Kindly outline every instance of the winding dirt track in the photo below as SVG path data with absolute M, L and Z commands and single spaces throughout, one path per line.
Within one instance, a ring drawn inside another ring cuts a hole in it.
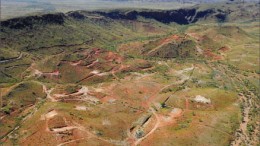
M 65 127 L 54 130 L 54 132 L 60 132 L 68 130 L 77 129 L 81 131 L 86 133 L 88 137 L 85 137 L 77 139 L 72 140 L 62 143 L 61 143 L 56 146 L 60 146 L 71 143 L 82 140 L 86 139 L 93 138 L 97 139 L 110 144 L 114 144 L 112 140 L 108 140 L 100 137 L 94 134 L 81 125 L 75 122 L 73 122 L 74 126 Z
M 180 81 L 179 81 L 165 86 L 160 89 L 157 93 L 157 94 L 154 95 L 154 97 L 160 93 L 162 91 L 168 87 L 169 87 L 173 85 L 183 84 L 188 80 L 189 80 L 192 75 L 193 72 L 195 68 L 193 65 L 192 67 L 188 68 L 178 71 L 176 72 L 183 77 L 182 78 Z M 156 130 L 160 125 L 161 124 L 160 119 L 155 110 L 151 107 L 148 109 L 151 110 L 151 111 L 155 117 L 157 121 L 156 122 L 154 126 L 150 132 L 143 137 L 137 140 L 132 144 L 135 146 L 137 146 L 139 144 L 145 139 L 156 131 Z M 182 74 L 185 72 L 189 72 L 187 71 L 192 71 L 192 73 L 188 76 Z M 166 99 L 166 101 L 171 97 L 171 96 Z
M 220 64 L 216 66 L 212 65 L 213 64 L 208 64 L 209 67 L 214 70 L 219 70 L 223 72 L 223 69 L 225 74 L 229 79 L 234 87 L 238 88 L 242 87 L 244 92 L 248 94 L 247 96 L 243 93 L 239 93 L 240 99 L 240 103 L 241 103 L 243 107 L 242 116 L 242 120 L 239 127 L 234 134 L 235 138 L 231 143 L 230 145 L 232 146 L 249 145 L 257 145 L 259 141 L 259 130 L 258 130 L 260 126 L 259 123 L 255 125 L 256 127 L 253 131 L 253 135 L 250 136 L 248 133 L 247 127 L 250 121 L 251 121 L 250 116 L 250 111 L 252 110 L 253 104 L 252 106 L 252 101 L 255 101 L 253 100 L 259 97 L 256 95 L 248 89 L 248 87 L 244 84 L 242 80 L 247 78 L 244 75 L 235 73 L 226 66 L 227 65 Z M 240 82 L 240 84 L 235 84 L 236 80 Z M 256 103 L 258 108 L 259 108 L 259 103 Z
M 75 142 L 80 141 L 86 139 L 84 138 L 81 138 L 77 139 L 65 142 L 57 145 L 57 146 L 61 146 Z
M 244 107 L 242 115 L 243 115 L 243 119 L 241 123 L 240 124 L 239 128 L 235 134 L 236 138 L 231 144 L 231 146 L 240 146 L 242 142 L 248 142 L 250 141 L 247 131 L 247 126 L 250 120 L 249 119 L 249 113 L 251 108 L 249 107 L 251 106 L 250 103 L 251 99 L 247 99 L 244 95 L 244 94 L 241 93 L 240 95 L 240 99 L 242 103 L 244 100 Z
M 154 126 L 150 132 L 143 137 L 139 139 L 136 141 L 135 142 L 133 145 L 136 146 L 145 139 L 149 136 L 154 133 L 159 126 L 160 125 L 160 121 L 159 117 L 156 112 L 153 108 L 150 108 L 150 109 L 155 117 L 157 121 L 156 122 Z
M 240 127 L 238 131 L 242 131 L 242 134 L 238 134 L 237 139 L 230 144 L 233 146 L 238 146 L 244 141 L 250 141 L 248 136 L 247 133 L 247 127 L 249 120 L 250 103 L 250 99 L 249 99 L 242 94 L 241 93 L 240 99 L 241 97 L 241 101 L 245 101 L 244 109 L 243 114 L 243 122 L 241 122 Z M 61 143 L 57 146 L 61 146 L 75 142 L 90 138 L 94 138 L 102 141 L 108 143 L 113 144 L 117 143 L 118 144 L 120 142 L 122 145 L 122 143 L 126 144 L 126 141 L 119 141 L 111 140 L 113 139 L 108 140 L 98 136 L 91 132 L 81 125 L 76 123 L 76 125 L 74 122 L 74 125 L 57 129 L 53 129 L 53 132 L 60 132 L 75 129 L 85 132 L 88 136 L 89 137 L 85 137 L 68 141 L 63 143 Z M 152 129 L 144 136 L 140 138 L 135 140 L 131 145 L 136 146 L 140 144 L 140 143 L 151 135 L 160 127 L 161 121 L 160 117 L 158 115 L 155 110 L 155 109 L 150 106 L 149 111 L 153 114 L 156 119 L 156 121 Z M 195 67 L 191 67 L 183 70 L 179 73 L 182 77 L 182 80 L 179 81 L 171 84 L 167 85 L 160 89 L 158 93 L 154 95 L 154 97 L 159 94 L 162 90 L 172 85 L 181 84 L 185 83 L 186 81 L 190 79 L 190 76 L 185 75 L 181 75 L 185 72 L 191 71 L 195 69 Z M 54 89 L 55 88 L 47 89 L 47 86 L 43 83 L 36 81 L 34 81 L 42 85 L 43 89 L 47 96 L 47 98 L 51 100 L 51 102 L 57 102 L 58 100 L 51 96 L 51 93 Z M 83 94 L 86 94 L 87 90 L 86 88 L 82 88 L 79 92 L 75 94 L 75 93 L 71 95 Z M 10 133 L 10 134 L 14 131 L 18 129 L 19 129 L 19 127 L 15 127 Z M 147 101 L 148 103 L 147 105 L 153 101 Z M 220 131 L 220 132 L 227 134 L 226 132 Z M 217 70 L 215 67 L 211 67 L 213 68 Z M 205 126 L 207 125 L 203 125 L 201 126 Z M 233 81 L 232 78 L 231 81 Z
M 31 109 L 31 113 L 30 111 L 26 116 L 25 115 L 21 121 L 21 123 L 22 123 L 35 113 L 37 112 L 39 107 L 37 107 L 36 105 Z M 21 127 L 19 125 L 15 127 L 4 136 L 0 138 L 0 140 L 1 140 L 5 139 Z M 35 82 L 41 84 L 42 86 L 43 84 L 39 82 Z M 41 102 L 36 103 L 39 105 L 40 105 Z M 0 117 L 3 118 L 5 117 Z

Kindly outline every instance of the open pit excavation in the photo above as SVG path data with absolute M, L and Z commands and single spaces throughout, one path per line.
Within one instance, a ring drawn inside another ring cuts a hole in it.
M 14 15 L 16 11 L 36 12 L 25 16 L 2 19 L 0 27 L 0 146 L 26 146 L 30 145 L 41 146 L 212 146 L 259 146 L 260 128 L 260 89 L 259 38 L 260 34 L 259 19 L 259 2 L 252 0 L 239 1 L 233 0 L 218 0 L 210 1 L 202 0 L 200 4 L 194 0 L 188 1 L 136 1 L 98 0 L 94 3 L 101 2 L 111 7 L 87 10 L 79 10 L 79 5 L 83 6 L 85 2 L 73 1 L 58 1 L 64 5 L 57 5 L 56 0 L 43 2 L 33 0 L 21 2 L 17 0 L 9 1 L 4 0 L 3 7 L 15 11 L 9 16 Z M 168 9 L 159 9 L 167 4 L 174 4 L 176 8 Z M 126 4 L 139 5 L 132 8 L 126 8 Z M 159 4 L 157 9 L 152 3 Z M 39 8 L 31 9 L 39 4 Z M 42 7 L 47 11 L 41 12 Z

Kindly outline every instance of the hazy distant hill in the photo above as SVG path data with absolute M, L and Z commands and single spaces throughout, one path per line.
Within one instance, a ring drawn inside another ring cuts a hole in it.
M 209 3 L 224 2 L 243 2 L 243 0 L 103 0 L 106 1 L 115 1 L 120 2 L 131 1 L 146 2 L 173 2 L 188 3 Z M 249 2 L 256 1 L 258 0 L 244 0 L 244 2 Z

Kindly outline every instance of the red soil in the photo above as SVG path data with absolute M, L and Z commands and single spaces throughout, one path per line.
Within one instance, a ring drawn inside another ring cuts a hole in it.
M 102 92 L 89 91 L 88 94 L 95 97 L 99 99 L 103 99 L 105 96 L 106 98 L 106 94 L 100 93 Z
M 172 36 L 165 38 L 160 41 L 160 44 L 164 44 L 172 42 L 174 40 L 179 40 L 182 38 L 180 36 L 176 35 L 172 35 Z
M 122 63 L 123 59 L 124 58 L 120 56 L 120 55 L 113 52 L 108 52 L 106 56 L 105 57 L 106 60 L 111 62 L 114 61 L 117 63 Z
M 183 111 L 181 109 L 179 112 L 175 113 L 169 113 L 167 116 L 163 115 L 158 115 L 159 117 L 160 122 L 159 127 L 169 126 L 175 124 L 177 122 L 177 118 L 181 117 L 183 115 Z
M 186 34 L 196 39 L 197 41 L 200 40 L 201 37 L 197 34 L 195 33 L 190 33 Z
M 91 49 L 93 50 L 95 55 L 98 55 L 103 51 L 99 48 L 95 48 Z
M 204 49 L 204 54 L 205 56 L 213 59 L 214 60 L 223 60 L 223 57 L 214 53 L 209 49 L 205 50 Z
M 218 51 L 225 52 L 227 51 L 230 50 L 230 48 L 225 46 L 218 49 L 220 50 Z

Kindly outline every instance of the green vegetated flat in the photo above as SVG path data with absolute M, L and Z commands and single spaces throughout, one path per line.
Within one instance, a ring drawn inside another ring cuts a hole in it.
M 205 145 L 211 146 L 228 145 L 252 145 L 257 146 L 259 142 L 259 72 L 259 3 L 249 2 L 244 3 L 230 2 L 228 3 L 213 3 L 172 10 L 126 9 L 90 11 L 74 11 L 66 13 L 54 13 L 13 18 L 1 22 L 0 45 L 0 145 L 87 145 L 91 146 L 100 145 L 133 145 L 148 146 L 174 145 L 178 146 L 194 145 L 198 146 Z

